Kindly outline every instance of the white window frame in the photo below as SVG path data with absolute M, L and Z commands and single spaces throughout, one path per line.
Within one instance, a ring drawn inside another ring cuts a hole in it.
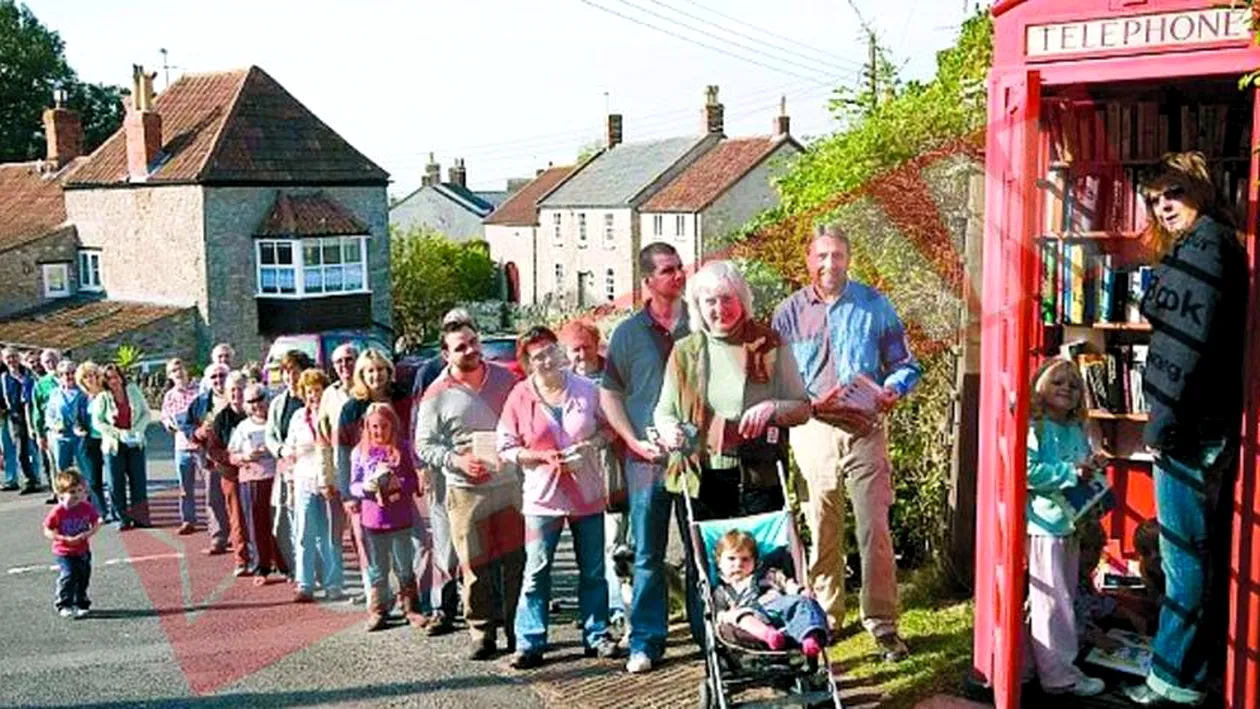
M 616 298 L 616 285 L 615 270 L 612 268 L 607 268 L 605 274 L 605 294 L 608 302 L 614 302 Z
M 562 215 L 559 211 L 552 214 L 553 236 L 553 244 L 558 245 L 563 245 L 562 219 Z
M 70 264 L 65 262 L 47 263 L 41 264 L 41 274 L 43 282 L 43 293 L 45 298 L 64 298 L 72 295 L 70 272 Z M 60 282 L 62 288 L 53 288 L 54 282 Z M 52 274 L 60 274 L 55 276 Z
M 675 235 L 676 239 L 683 239 L 686 235 L 686 214 L 677 214 L 675 217 Z
M 615 235 L 615 216 L 611 213 L 606 213 L 603 220 L 604 224 L 604 237 L 603 239 L 605 247 L 610 249 L 615 247 L 616 240 Z
M 663 215 L 657 214 L 652 216 L 652 226 L 653 236 L 660 237 L 663 235 Z
M 350 236 L 312 237 L 297 239 L 255 239 L 256 298 L 302 299 L 353 294 L 370 293 L 368 261 L 368 235 L 352 235 Z M 276 290 L 264 289 L 264 271 L 274 271 L 275 282 L 279 285 L 282 274 L 288 274 L 292 280 L 292 291 L 280 291 L 281 285 L 275 286 Z M 273 260 L 279 259 L 280 250 L 289 249 L 289 261 L 281 263 L 263 264 L 263 255 L 266 248 L 274 249 Z M 322 263 L 329 249 L 335 249 L 338 263 Z M 342 284 L 335 290 L 328 290 L 327 285 L 331 279 Z M 355 283 L 355 279 L 346 280 L 346 276 L 355 272 L 355 265 L 358 272 L 357 285 L 346 285 Z M 357 248 L 358 261 L 350 261 L 350 254 Z M 317 278 L 319 285 L 317 289 L 307 282 Z M 309 259 L 306 251 L 313 249 Z
M 78 276 L 78 289 L 83 292 L 102 292 L 103 288 L 101 280 L 100 251 L 93 249 L 80 249 L 77 254 Z
M 586 248 L 588 244 L 587 221 L 585 212 L 579 212 L 576 214 L 578 230 L 577 242 L 578 248 Z

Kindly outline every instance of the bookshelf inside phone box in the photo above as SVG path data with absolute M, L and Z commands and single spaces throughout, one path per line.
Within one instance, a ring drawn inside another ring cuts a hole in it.
M 1241 225 L 1246 209 L 1253 117 L 1251 91 L 1240 91 L 1236 79 L 1225 77 L 1177 82 L 1134 82 L 1090 88 L 1086 97 L 1078 86 L 1062 92 L 1045 91 L 1040 109 L 1039 233 L 1037 239 L 1039 298 L 1034 343 L 1043 356 L 1069 356 L 1083 376 L 1089 421 L 1105 451 L 1113 457 L 1106 471 L 1115 491 L 1116 506 L 1102 517 L 1108 541 L 1105 557 L 1120 569 L 1136 558 L 1132 535 L 1138 524 L 1155 516 L 1152 459 L 1142 443 L 1142 429 L 1148 417 L 1141 382 L 1151 328 L 1140 315 L 1138 304 L 1151 282 L 1152 267 L 1159 257 L 1149 251 L 1145 236 L 1149 226 L 1141 185 L 1166 152 L 1198 149 L 1207 157 L 1213 180 Z

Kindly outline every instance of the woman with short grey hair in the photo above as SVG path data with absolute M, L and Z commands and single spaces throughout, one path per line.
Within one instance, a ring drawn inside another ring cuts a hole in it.
M 785 501 L 775 463 L 786 460 L 786 427 L 800 425 L 809 418 L 810 404 L 790 347 L 774 330 L 754 320 L 752 294 L 743 276 L 733 263 L 718 260 L 702 266 L 688 282 L 686 297 L 693 333 L 676 343 L 668 361 L 654 419 L 663 446 L 671 451 L 665 486 L 672 492 L 690 495 L 696 520 L 736 517 L 781 509 Z M 703 638 L 702 616 L 694 590 L 698 581 L 690 558 L 686 564 L 689 614 L 694 639 L 699 643 Z M 684 541 L 688 527 L 680 515 Z M 684 544 L 684 552 L 690 557 L 692 544 Z

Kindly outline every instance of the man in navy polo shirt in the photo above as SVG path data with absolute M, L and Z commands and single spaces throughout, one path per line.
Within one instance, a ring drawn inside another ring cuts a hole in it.
M 610 339 L 601 384 L 601 404 L 610 425 L 626 443 L 626 479 L 628 490 L 630 524 L 635 542 L 633 593 L 628 615 L 630 626 L 628 672 L 648 672 L 664 653 L 667 630 L 667 593 L 665 562 L 672 497 L 664 488 L 664 451 L 649 438 L 648 431 L 663 381 L 665 366 L 675 342 L 689 333 L 682 297 L 686 279 L 681 260 L 675 248 L 661 241 L 644 246 L 639 255 L 639 269 L 648 298 L 642 310 L 616 327 Z
M 854 512 L 862 582 L 860 600 L 862 624 L 875 638 L 884 659 L 897 662 L 909 652 L 898 633 L 898 603 L 895 559 L 888 516 L 893 497 L 884 414 L 913 388 L 921 376 L 921 367 L 908 349 L 904 326 L 888 298 L 872 287 L 848 278 L 850 243 L 836 225 L 822 225 L 808 244 L 807 265 L 812 282 L 781 303 L 771 324 L 790 345 L 813 405 L 813 418 L 791 431 L 791 446 L 806 488 L 802 506 L 812 541 L 808 567 L 808 578 L 833 630 L 839 628 L 844 616 L 844 492 L 847 487 Z M 875 410 L 856 415 L 835 405 L 836 393 L 859 376 L 866 376 L 879 388 Z

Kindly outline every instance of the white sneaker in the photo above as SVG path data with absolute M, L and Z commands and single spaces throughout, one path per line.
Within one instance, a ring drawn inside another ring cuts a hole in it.
M 653 664 L 651 659 L 645 653 L 633 653 L 630 657 L 626 665 L 627 672 L 632 673 L 643 673 L 651 670 Z
M 1099 695 L 1106 690 L 1106 685 L 1104 681 L 1095 677 L 1083 676 L 1074 685 L 1066 687 L 1053 689 L 1045 689 L 1046 694 L 1055 695 L 1065 695 L 1069 694 L 1081 697 L 1087 697 Z
M 75 608 L 74 611 L 74 618 L 79 619 L 83 618 L 89 615 L 90 611 L 86 608 Z
M 69 619 L 74 617 L 75 613 L 74 609 L 68 608 L 69 607 L 60 609 L 58 613 L 60 617 Z

